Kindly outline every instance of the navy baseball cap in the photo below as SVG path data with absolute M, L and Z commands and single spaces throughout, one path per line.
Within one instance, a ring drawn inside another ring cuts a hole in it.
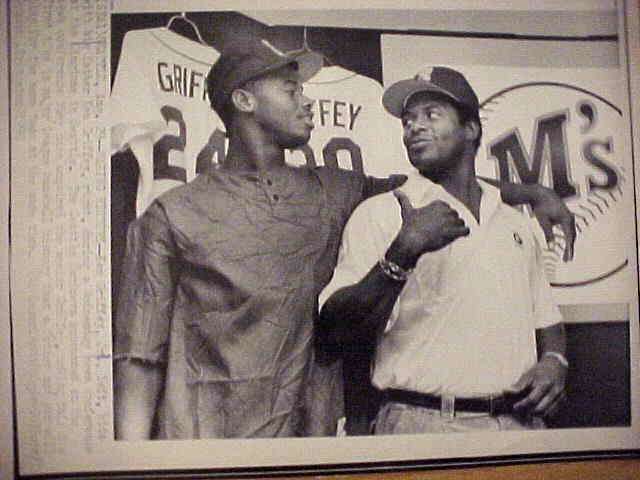
M 234 50 L 223 52 L 207 74 L 207 89 L 212 107 L 220 116 L 233 91 L 249 81 L 290 64 L 296 64 L 301 81 L 305 82 L 315 75 L 322 67 L 323 63 L 322 55 L 307 49 L 298 50 L 294 52 L 284 53 L 280 51 L 265 40 L 261 40 L 252 43 L 249 47 L 243 50 Z
M 442 66 L 429 67 L 418 73 L 412 78 L 399 81 L 391 85 L 384 93 L 382 101 L 386 110 L 394 116 L 400 118 L 409 99 L 415 94 L 421 92 L 435 92 L 445 95 L 461 106 L 475 112 L 479 111 L 479 102 L 476 94 L 464 76 L 456 70 Z

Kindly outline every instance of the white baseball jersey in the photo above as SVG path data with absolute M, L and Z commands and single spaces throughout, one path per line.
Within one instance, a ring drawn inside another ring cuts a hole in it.
M 410 167 L 402 142 L 402 130 L 400 122 L 385 112 L 381 102 L 383 87 L 374 80 L 337 66 L 323 68 L 320 72 L 304 85 L 305 95 L 314 100 L 313 109 L 315 126 L 308 145 L 287 152 L 287 162 L 296 165 L 318 165 L 336 166 L 352 170 L 363 171 L 369 175 L 386 176 L 391 173 L 406 172 Z
M 211 109 L 206 90 L 206 76 L 219 55 L 216 50 L 183 37 L 165 28 L 132 30 L 126 34 L 112 92 L 106 108 L 106 119 L 111 129 L 112 153 L 130 148 L 136 156 L 140 169 L 137 197 L 137 212 L 139 216 L 155 197 L 172 187 L 191 180 L 209 164 L 224 155 L 225 144 L 224 127 L 216 113 Z

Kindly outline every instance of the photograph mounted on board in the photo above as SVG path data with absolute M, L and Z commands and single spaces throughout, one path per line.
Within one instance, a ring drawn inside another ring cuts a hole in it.
M 112 89 L 107 108 L 111 129 L 112 284 L 114 329 L 114 422 L 116 439 L 276 438 L 631 426 L 630 311 L 637 302 L 630 264 L 633 166 L 626 151 L 616 28 L 609 35 L 542 38 L 525 31 L 518 40 L 479 32 L 433 34 L 431 25 L 401 36 L 386 24 L 371 28 L 371 16 L 358 10 L 352 25 L 268 26 L 269 11 L 254 16 L 238 12 L 112 14 Z M 326 11 L 318 17 L 334 18 L 340 12 Z
M 482 8 L 467 0 L 407 3 L 353 1 L 337 8 L 325 2 L 299 9 L 275 5 L 262 10 L 243 0 L 156 2 L 24 2 L 9 4 L 11 79 L 11 352 L 17 469 L 20 475 L 165 474 L 264 474 L 494 464 L 628 456 L 640 451 L 638 257 L 634 152 L 640 149 L 632 117 L 637 45 L 637 4 L 588 0 L 493 3 Z

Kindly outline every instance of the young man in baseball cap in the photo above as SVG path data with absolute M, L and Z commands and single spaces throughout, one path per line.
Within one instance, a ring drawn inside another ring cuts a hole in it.
M 304 434 L 303 388 L 309 378 L 312 355 L 312 333 L 318 293 L 330 278 L 335 264 L 340 233 L 350 213 L 363 198 L 399 185 L 405 178 L 373 179 L 346 170 L 295 168 L 284 165 L 284 150 L 306 144 L 313 128 L 311 100 L 304 95 L 301 85 L 321 68 L 322 57 L 312 52 L 283 54 L 266 42 L 258 42 L 249 50 L 223 53 L 208 75 L 208 93 L 211 104 L 225 124 L 230 143 L 225 161 L 194 180 L 161 196 L 129 229 L 122 291 L 115 324 L 115 430 L 118 439 L 294 436 Z M 326 421 L 331 434 L 336 422 Z
M 544 273 L 540 247 L 526 216 L 504 203 L 497 188 L 475 177 L 475 159 L 482 132 L 477 96 L 461 72 L 438 65 L 390 86 L 383 95 L 383 106 L 403 123 L 403 141 L 415 172 L 399 190 L 367 200 L 352 215 L 343 234 L 342 255 L 332 280 L 320 298 L 325 301 L 319 320 L 319 333 L 327 344 L 347 345 L 364 338 L 376 343 L 372 382 L 382 393 L 383 402 L 375 422 L 375 433 L 423 433 L 534 428 L 542 426 L 541 418 L 554 412 L 563 398 L 567 366 L 563 324 Z M 536 329 L 540 335 L 541 352 L 536 352 Z
M 225 124 L 230 142 L 225 161 L 196 179 L 161 196 L 130 226 L 121 295 L 115 325 L 115 431 L 118 439 L 236 437 L 274 437 L 334 433 L 337 412 L 310 416 L 303 399 L 313 366 L 313 326 L 317 311 L 317 296 L 330 279 L 335 265 L 342 228 L 356 205 L 369 196 L 392 189 L 405 179 L 401 177 L 379 180 L 336 168 L 295 168 L 285 165 L 284 150 L 306 144 L 313 128 L 311 100 L 304 95 L 301 85 L 321 67 L 321 57 L 313 53 L 282 54 L 266 42 L 256 42 L 251 49 L 223 53 L 211 70 L 207 80 L 210 103 Z M 330 408 L 332 398 L 311 392 L 325 406 Z

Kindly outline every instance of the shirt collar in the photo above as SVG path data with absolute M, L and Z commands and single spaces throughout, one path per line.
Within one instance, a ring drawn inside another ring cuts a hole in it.
M 466 206 L 446 191 L 444 188 L 416 172 L 409 173 L 407 181 L 400 188 L 408 197 L 414 207 L 422 207 L 436 200 L 441 200 L 447 203 L 458 212 L 468 225 L 471 220 L 474 225 L 478 223 L 473 215 Z M 482 224 L 488 221 L 501 203 L 500 190 L 492 185 L 480 179 L 478 179 L 482 193 L 480 209 L 480 223 Z
M 482 190 L 482 195 L 480 209 L 480 222 L 485 223 L 488 221 L 498 208 L 502 202 L 500 190 L 496 187 L 481 179 L 477 179 Z

